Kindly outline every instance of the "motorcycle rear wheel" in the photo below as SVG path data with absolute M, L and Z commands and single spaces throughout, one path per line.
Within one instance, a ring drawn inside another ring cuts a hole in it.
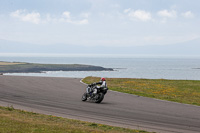
M 97 103 L 101 103 L 104 98 L 104 94 L 102 93 L 98 93 L 97 96 L 97 100 L 96 98 L 94 102 Z

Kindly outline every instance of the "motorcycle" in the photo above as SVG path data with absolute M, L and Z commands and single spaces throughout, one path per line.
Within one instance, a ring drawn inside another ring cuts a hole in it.
M 86 91 L 82 96 L 82 101 L 84 101 L 88 100 L 92 101 L 96 103 L 101 103 L 104 98 L 104 96 L 107 92 L 108 88 L 103 89 L 101 88 L 97 89 L 97 93 L 93 93 L 95 88 L 97 88 L 96 84 L 94 83 L 89 85 L 88 85 L 86 89 Z

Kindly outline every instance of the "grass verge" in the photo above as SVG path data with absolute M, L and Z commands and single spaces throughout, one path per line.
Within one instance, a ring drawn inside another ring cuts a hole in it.
M 141 79 L 121 78 L 106 78 L 107 80 L 107 84 L 110 90 L 118 91 L 120 92 L 138 95 L 141 96 L 159 99 L 165 100 L 182 103 L 189 104 L 197 105 L 200 106 L 200 81 L 198 80 L 175 80 L 155 79 Z M 95 82 L 98 82 L 100 78 L 98 77 L 87 77 L 83 79 L 83 83 L 84 82 L 88 84 Z
M 45 115 L 21 110 L 15 109 L 11 106 L 12 107 L 1 107 L 0 105 L 0 133 L 7 133 L 11 132 L 22 133 L 66 133 L 95 133 L 102 133 L 106 132 L 113 133 L 119 133 L 117 132 L 124 133 L 149 133 L 145 131 L 133 130 L 124 128 L 116 127 L 105 125 L 87 122 L 85 122 L 77 120 L 68 119 L 49 115 Z

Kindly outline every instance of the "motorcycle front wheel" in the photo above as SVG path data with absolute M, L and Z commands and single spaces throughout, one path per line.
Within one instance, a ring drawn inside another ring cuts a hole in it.
M 87 93 L 85 92 L 82 96 L 82 101 L 86 101 L 87 99 Z
M 96 103 L 100 103 L 104 98 L 104 94 L 103 93 L 99 93 L 94 97 L 96 97 L 95 102 Z

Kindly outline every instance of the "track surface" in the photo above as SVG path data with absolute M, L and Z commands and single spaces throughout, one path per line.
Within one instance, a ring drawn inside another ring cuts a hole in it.
M 97 104 L 90 102 L 82 102 L 81 99 L 82 94 L 85 92 L 86 85 L 79 83 L 81 79 L 71 78 L 63 78 L 41 77 L 8 76 L 0 76 L 0 105 L 7 106 L 13 105 L 15 109 L 16 108 L 24 109 L 30 111 L 76 119 L 87 121 L 102 123 L 111 125 L 131 128 L 138 129 L 143 129 L 148 131 L 152 131 L 164 133 L 166 132 L 195 133 L 200 133 L 200 107 L 191 105 L 182 104 L 164 101 L 127 94 L 110 91 L 109 90 L 101 104 Z

